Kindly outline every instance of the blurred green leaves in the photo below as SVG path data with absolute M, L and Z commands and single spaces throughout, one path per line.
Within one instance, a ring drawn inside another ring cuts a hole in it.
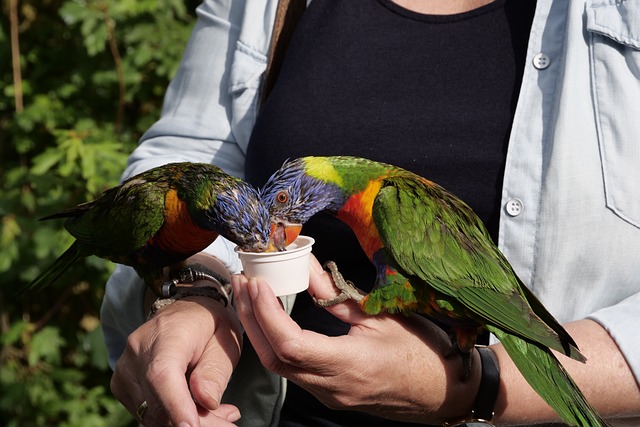
M 94 198 L 107 188 L 117 184 L 128 156 L 142 133 L 158 118 L 164 91 L 179 62 L 194 22 L 194 0 L 2 0 L 2 18 L 0 25 L 0 74 L 0 346 L 0 426 L 123 426 L 136 424 L 124 408 L 113 398 L 109 389 L 110 372 L 99 319 L 99 310 L 106 280 L 114 266 L 108 262 L 94 257 L 73 267 L 50 289 L 18 298 L 15 294 L 66 249 L 73 242 L 60 220 L 38 221 L 41 217 Z M 19 75 L 12 67 L 12 53 L 19 58 Z

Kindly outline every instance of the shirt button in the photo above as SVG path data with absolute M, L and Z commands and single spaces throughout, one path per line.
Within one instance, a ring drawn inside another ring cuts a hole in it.
M 542 70 L 547 68 L 550 64 L 550 60 L 548 56 L 546 54 L 542 53 L 537 53 L 533 58 L 533 64 L 536 69 Z
M 521 200 L 517 199 L 512 199 L 507 202 L 506 206 L 506 210 L 507 214 L 513 217 L 515 217 L 521 214 L 523 208 L 523 204 Z

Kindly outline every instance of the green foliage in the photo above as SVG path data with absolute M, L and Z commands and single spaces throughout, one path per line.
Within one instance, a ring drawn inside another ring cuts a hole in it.
M 117 184 L 128 156 L 140 136 L 158 117 L 164 91 L 179 62 L 194 22 L 194 0 L 18 0 L 18 40 L 11 37 L 10 0 L 3 0 L 0 29 L 0 77 L 0 373 L 0 426 L 126 426 L 137 424 L 109 390 L 110 372 L 98 317 L 105 282 L 113 268 L 111 263 L 93 257 L 73 267 L 52 288 L 17 299 L 14 291 L 26 285 L 73 242 L 59 220 L 39 222 L 38 218 L 94 198 L 107 188 Z M 21 74 L 19 80 L 11 68 L 12 48 L 18 48 Z

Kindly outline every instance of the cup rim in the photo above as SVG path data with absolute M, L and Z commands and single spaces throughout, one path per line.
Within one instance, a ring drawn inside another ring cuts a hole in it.
M 297 244 L 296 248 L 290 250 L 288 249 L 284 251 L 280 252 L 250 252 L 241 250 L 239 246 L 234 247 L 234 251 L 240 256 L 244 255 L 254 257 L 277 257 L 295 253 L 299 251 L 306 250 L 316 242 L 312 237 L 303 235 L 299 235 L 293 243 L 289 245 Z M 299 243 L 300 239 L 301 240 L 305 241 L 303 245 Z

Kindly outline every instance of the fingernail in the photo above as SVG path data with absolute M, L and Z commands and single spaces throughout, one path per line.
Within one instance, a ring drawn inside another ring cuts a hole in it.
M 249 292 L 250 295 L 253 300 L 257 299 L 259 294 L 257 283 L 257 280 L 254 278 L 249 278 L 247 285 Z
M 232 423 L 236 422 L 241 419 L 241 414 L 239 410 L 237 410 L 232 412 L 226 417 L 227 421 L 228 421 Z

